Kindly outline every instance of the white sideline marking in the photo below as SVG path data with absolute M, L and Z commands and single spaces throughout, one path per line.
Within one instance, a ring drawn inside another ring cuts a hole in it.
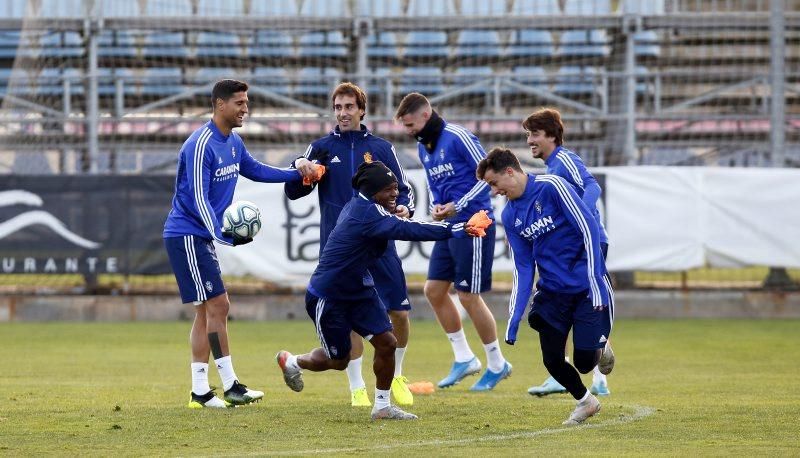
M 655 413 L 656 409 L 652 407 L 633 405 L 622 405 L 623 408 L 631 408 L 635 411 L 631 414 L 622 413 L 619 417 L 595 423 L 586 423 L 576 426 L 567 426 L 508 434 L 499 434 L 480 437 L 446 440 L 433 440 L 395 444 L 321 449 L 314 449 L 283 451 L 267 450 L 254 453 L 254 455 L 286 456 L 299 455 L 380 451 L 414 447 L 461 445 L 475 443 L 501 441 L 510 439 L 529 438 L 578 430 L 599 428 L 629 423 L 640 420 Z M 236 456 L 242 456 L 238 452 Z

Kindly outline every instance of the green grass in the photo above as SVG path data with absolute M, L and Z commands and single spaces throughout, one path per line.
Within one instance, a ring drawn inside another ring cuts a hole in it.
M 281 347 L 298 353 L 317 344 L 311 322 L 232 322 L 230 326 L 235 367 L 244 382 L 267 393 L 260 404 L 222 411 L 185 409 L 189 388 L 188 323 L 140 323 L 106 324 L 52 323 L 42 324 L 14 323 L 0 325 L 0 346 L 3 350 L 0 391 L 0 455 L 231 455 L 311 454 L 322 449 L 337 455 L 367 455 L 474 456 L 595 455 L 800 455 L 798 368 L 800 364 L 798 321 L 697 320 L 629 321 L 616 322 L 613 338 L 618 365 L 608 379 L 613 395 L 602 400 L 604 409 L 584 426 L 569 430 L 559 425 L 574 406 L 566 394 L 534 399 L 525 390 L 545 378 L 534 331 L 522 328 L 517 346 L 502 348 L 514 367 L 514 375 L 489 393 L 476 394 L 466 391 L 474 377 L 451 389 L 417 397 L 412 411 L 421 416 L 417 422 L 369 422 L 367 410 L 351 409 L 344 373 L 305 373 L 306 391 L 297 394 L 286 388 L 272 358 Z M 451 358 L 450 348 L 435 322 L 414 321 L 405 372 L 412 381 L 436 381 L 446 374 Z M 474 350 L 480 350 L 471 325 L 466 326 Z M 375 385 L 367 363 L 365 373 L 370 393 Z

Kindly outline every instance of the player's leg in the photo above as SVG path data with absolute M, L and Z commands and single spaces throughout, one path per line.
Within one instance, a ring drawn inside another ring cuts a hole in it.
M 195 317 L 190 334 L 190 343 L 192 354 L 191 366 L 192 386 L 188 408 L 201 408 L 205 407 L 222 408 L 229 407 L 228 403 L 217 397 L 210 387 L 208 380 L 208 365 L 210 349 L 207 333 L 206 302 L 208 292 L 202 278 L 208 279 L 209 271 L 216 267 L 215 261 L 203 255 L 202 249 L 199 258 L 197 247 L 199 239 L 192 236 L 164 238 L 165 246 L 178 286 L 183 304 L 192 303 L 195 307 Z M 215 292 L 211 282 L 213 293 L 225 292 L 220 280 Z
M 592 373 L 593 381 L 590 390 L 594 395 L 605 396 L 610 395 L 610 390 L 608 387 L 607 375 L 602 373 L 599 366 L 595 366 Z M 601 243 L 601 252 L 605 261 L 607 259 L 608 243 Z M 607 276 L 608 283 L 610 284 L 610 276 Z M 610 346 L 610 339 L 609 344 Z
M 351 327 L 347 320 L 346 306 L 316 296 L 307 291 L 305 300 L 307 313 L 314 323 L 321 346 L 305 354 L 295 355 L 285 350 L 279 351 L 276 356 L 276 361 L 283 374 L 286 385 L 295 392 L 303 391 L 304 385 L 302 374 L 303 369 L 315 372 L 330 370 L 345 370 L 350 360 L 351 342 Z
M 362 373 L 363 357 L 364 346 L 362 337 L 355 332 L 351 332 L 351 345 L 350 360 L 346 369 L 349 384 L 351 405 L 355 407 L 371 407 L 371 405 Z
M 566 388 L 561 385 L 554 377 L 548 376 L 542 384 L 537 386 L 533 386 L 528 389 L 529 394 L 541 397 L 553 394 L 567 393 Z M 564 350 L 564 359 L 566 363 L 570 363 L 568 344 L 566 342 Z M 592 391 L 593 395 L 598 393 Z
M 396 341 L 394 373 L 391 388 L 392 395 L 398 405 L 413 405 L 413 395 L 408 387 L 408 380 L 403 374 L 403 363 L 407 348 L 410 332 L 410 323 L 409 314 L 411 305 L 407 292 L 407 288 L 402 263 L 394 247 L 394 242 L 390 242 L 385 253 L 370 268 L 378 294 L 389 316 Z
M 448 241 L 454 263 L 454 284 L 462 305 L 469 315 L 484 347 L 487 364 L 487 368 L 483 375 L 470 389 L 474 391 L 485 391 L 493 389 L 495 385 L 511 374 L 512 366 L 504 357 L 498 340 L 496 323 L 493 315 L 479 293 L 491 290 L 491 274 L 494 253 L 495 231 L 494 225 L 487 228 L 486 236 L 482 238 L 454 239 Z
M 454 264 L 447 241 L 436 241 L 431 254 L 428 275 L 424 288 L 425 295 L 433 310 L 439 323 L 446 333 L 454 354 L 454 362 L 448 375 L 437 384 L 441 389 L 457 384 L 466 376 L 478 373 L 481 368 L 481 364 L 471 349 L 465 335 L 458 310 L 449 295 L 449 291 L 454 275 Z

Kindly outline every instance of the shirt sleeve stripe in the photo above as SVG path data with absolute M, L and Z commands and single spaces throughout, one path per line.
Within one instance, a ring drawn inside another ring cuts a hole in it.
M 557 191 L 561 199 L 576 220 L 582 233 L 584 242 L 587 252 L 587 273 L 592 294 L 593 305 L 597 306 L 602 305 L 602 299 L 600 295 L 599 285 L 597 283 L 594 271 L 594 252 L 590 232 L 586 221 L 578 208 L 576 203 L 565 187 L 563 183 L 554 177 L 544 175 L 537 177 L 537 182 L 539 180 L 550 183 Z
M 479 194 L 488 187 L 487 183 L 483 181 L 478 181 L 469 192 L 462 197 L 456 204 L 456 209 L 459 211 L 465 207 L 467 203 Z
M 394 146 L 390 144 L 390 148 L 398 167 L 401 177 L 400 175 L 401 182 L 405 185 L 408 190 L 408 194 L 409 202 L 408 207 L 410 211 L 415 210 L 415 198 L 413 190 L 407 178 L 404 170 L 399 160 Z
M 209 232 L 214 240 L 216 240 L 227 245 L 228 243 L 216 236 L 216 232 L 210 212 L 204 201 L 203 195 L 203 160 L 206 146 L 212 134 L 211 130 L 206 128 L 199 137 L 195 145 L 195 152 L 193 166 L 193 179 L 195 186 L 194 195 L 199 214 L 206 228 Z
M 559 160 L 565 167 L 572 177 L 573 181 L 582 189 L 584 189 L 584 184 L 583 179 L 577 166 L 571 157 L 567 153 L 562 150 L 556 156 Z
M 470 137 L 468 131 L 462 127 L 450 124 L 445 127 L 445 130 L 454 134 L 460 139 L 467 149 L 476 165 L 485 157 L 485 153 L 480 150 Z
M 309 145 L 303 155 L 304 157 L 308 159 L 313 148 L 313 144 L 309 144 Z

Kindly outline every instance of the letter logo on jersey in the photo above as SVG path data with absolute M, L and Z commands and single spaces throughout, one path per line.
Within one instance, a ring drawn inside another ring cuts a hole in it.
M 372 156 L 370 152 L 365 152 L 363 156 L 363 158 L 364 162 L 369 163 L 370 163 L 373 161 Z
M 516 227 L 518 227 L 522 225 L 523 224 L 521 220 L 518 218 L 516 218 L 514 225 Z
M 214 173 L 215 176 L 214 181 L 224 181 L 233 178 L 238 177 L 239 167 L 241 166 L 237 163 L 218 168 Z
M 218 157 L 218 164 L 222 164 L 223 162 L 223 161 L 222 157 Z
M 529 240 L 535 239 L 539 236 L 554 229 L 556 227 L 552 216 L 545 216 L 535 221 L 530 225 L 520 232 L 521 236 Z
M 63 222 L 50 213 L 42 210 L 35 210 L 22 213 L 4 222 L 0 223 L 0 239 L 29 226 L 40 224 L 47 227 L 64 239 L 74 244 L 87 249 L 94 249 L 100 247 L 99 243 L 84 238 L 69 230 Z M 10 190 L 0 192 L 0 207 L 20 204 L 25 205 L 39 207 L 43 206 L 43 201 L 40 196 L 24 190 Z
M 337 157 L 339 156 L 334 156 L 332 160 L 331 159 L 331 163 L 341 163 L 341 160 Z
M 431 178 L 435 180 L 442 176 L 449 176 L 454 174 L 454 167 L 451 163 L 447 163 L 436 166 L 431 167 L 428 171 Z

